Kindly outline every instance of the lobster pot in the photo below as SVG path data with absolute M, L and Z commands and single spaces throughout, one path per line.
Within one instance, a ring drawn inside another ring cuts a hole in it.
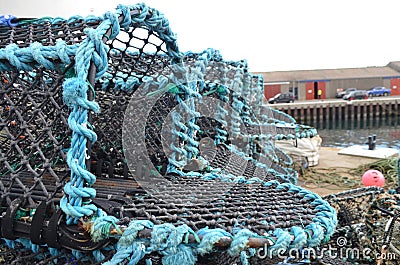
M 311 134 L 300 135 L 302 127 L 290 117 L 274 111 L 262 113 L 260 105 L 263 99 L 258 94 L 262 88 L 262 78 L 249 72 L 245 60 L 236 62 L 224 60 L 218 51 L 211 49 L 196 53 L 179 51 L 176 37 L 162 13 L 143 4 L 120 6 L 100 17 L 75 17 L 21 21 L 15 26 L 0 26 L 0 216 L 1 260 L 8 264 L 126 264 L 246 264 L 274 264 L 285 259 L 277 256 L 277 250 L 286 251 L 319 244 L 330 237 L 337 223 L 335 210 L 321 197 L 296 185 L 297 174 L 288 155 L 274 145 L 275 140 L 311 136 Z M 257 256 L 257 251 L 263 248 L 271 255 L 265 259 Z
M 397 203 L 399 199 L 398 194 L 390 194 L 385 192 L 384 189 L 371 186 L 342 192 L 330 195 L 324 197 L 336 210 L 338 214 L 338 226 L 330 241 L 322 247 L 333 247 L 343 252 L 347 250 L 346 257 L 348 262 L 357 263 L 366 263 L 375 262 L 375 257 L 382 255 L 382 247 L 384 244 L 389 245 L 391 241 L 397 246 L 396 242 L 398 233 L 398 224 L 396 217 L 390 226 L 391 215 L 387 213 L 396 213 L 398 207 Z M 397 264 L 393 258 L 387 258 L 387 264 Z M 389 249 L 387 256 L 394 255 L 393 249 Z

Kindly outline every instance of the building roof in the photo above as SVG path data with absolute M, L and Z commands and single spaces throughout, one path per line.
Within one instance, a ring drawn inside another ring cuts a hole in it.
M 264 83 L 275 82 L 300 81 L 310 81 L 340 79 L 367 78 L 372 78 L 381 77 L 385 78 L 394 77 L 400 77 L 400 61 L 395 62 L 391 62 L 385 66 L 379 66 L 359 68 L 326 69 L 308 70 L 285 71 L 265 72 L 258 72 L 254 74 L 262 74 L 264 78 Z

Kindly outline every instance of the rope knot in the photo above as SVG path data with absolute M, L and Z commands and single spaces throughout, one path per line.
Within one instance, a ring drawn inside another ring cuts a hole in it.
M 122 232 L 117 224 L 118 220 L 116 217 L 112 216 L 103 216 L 95 219 L 92 224 L 90 232 L 93 241 L 96 242 L 109 238 L 111 234 L 110 234 L 112 226 L 119 234 L 122 234 Z
M 131 24 L 132 22 L 131 18 L 130 9 L 128 6 L 119 4 L 117 8 L 122 14 L 123 15 L 123 19 L 120 23 L 121 28 L 127 29 Z
M 54 65 L 50 60 L 46 59 L 44 55 L 45 54 L 42 43 L 36 42 L 35 42 L 30 45 L 31 52 L 34 59 L 36 61 L 40 64 L 44 66 L 48 69 L 54 69 Z
M 140 10 L 139 14 L 134 14 L 131 18 L 133 22 L 138 23 L 143 23 L 145 20 L 147 16 L 149 11 L 149 7 L 147 7 L 144 3 L 140 3 L 133 6 L 132 7 L 133 10 Z
M 84 29 L 84 33 L 87 35 L 87 39 L 82 43 L 78 49 L 76 56 L 77 67 L 79 68 L 82 66 L 85 68 L 84 72 L 86 75 L 89 68 L 89 63 L 92 59 L 96 67 L 96 79 L 100 78 L 106 71 L 108 66 L 108 57 L 107 59 L 108 46 L 104 44 L 102 39 L 104 35 L 110 24 L 106 23 L 102 23 L 97 29 L 89 28 Z M 113 26 L 113 33 L 112 34 L 116 33 Z
M 169 223 L 154 226 L 152 233 L 151 244 L 154 250 L 157 250 L 165 256 L 162 259 L 162 264 L 169 265 L 182 264 L 193 265 L 196 263 L 197 259 L 192 248 L 188 245 L 184 244 L 184 237 L 195 233 L 186 225 L 181 225 L 177 227 Z
M 55 44 L 56 51 L 58 55 L 62 62 L 66 64 L 70 64 L 71 62 L 71 60 L 69 56 L 69 51 L 67 43 L 63 40 L 57 40 L 56 45 Z
M 105 16 L 105 18 L 109 20 L 111 25 L 111 32 L 110 36 L 108 36 L 109 39 L 113 39 L 119 34 L 120 30 L 120 26 L 118 22 L 118 18 L 117 15 L 111 12 L 107 12 L 104 16 Z
M 8 45 L 4 48 L 5 52 L 5 57 L 9 62 L 10 64 L 20 70 L 21 69 L 26 70 L 30 70 L 33 68 L 28 64 L 20 60 L 24 56 L 20 54 L 16 54 L 17 52 L 21 53 L 18 46 L 15 44 L 13 43 Z
M 72 77 L 74 78 L 69 78 L 64 82 L 63 87 L 63 101 L 68 107 L 73 108 L 78 106 L 85 109 L 91 110 L 95 112 L 99 112 L 99 105 L 95 102 L 87 100 L 88 82 L 84 81 L 77 77 Z

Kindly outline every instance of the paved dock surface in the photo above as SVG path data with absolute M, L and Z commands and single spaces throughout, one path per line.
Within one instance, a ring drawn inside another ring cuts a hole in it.
M 357 177 L 351 176 L 348 173 L 349 170 L 357 168 L 362 165 L 372 163 L 377 161 L 381 159 L 375 158 L 362 157 L 345 155 L 337 154 L 342 148 L 321 147 L 319 151 L 320 158 L 319 159 L 319 164 L 316 166 L 308 168 L 310 170 L 323 173 L 329 172 L 331 176 L 336 174 L 344 177 L 348 177 L 357 182 Z M 346 190 L 351 189 L 347 187 L 342 187 L 339 185 L 333 184 L 331 183 L 335 183 L 335 179 L 330 179 L 330 183 L 318 183 L 318 181 L 312 181 L 308 180 L 303 177 L 299 177 L 299 185 L 313 191 L 318 194 L 322 196 L 335 193 Z M 362 187 L 361 176 L 360 174 L 359 179 L 359 187 Z

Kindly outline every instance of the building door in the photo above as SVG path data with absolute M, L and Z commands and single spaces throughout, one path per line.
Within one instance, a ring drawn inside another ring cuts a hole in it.
M 305 84 L 306 92 L 306 100 L 310 100 L 314 99 L 314 86 L 313 82 L 308 82 Z
M 321 95 L 321 99 L 325 99 L 326 97 L 326 82 L 320 82 L 314 81 L 316 82 L 307 82 L 306 85 L 306 100 L 318 99 L 318 92 L 320 89 L 322 93 Z
M 400 95 L 400 78 L 393 78 L 392 80 L 391 78 L 391 82 L 390 86 L 391 90 L 391 95 Z
M 321 91 L 321 94 L 320 99 L 326 99 L 326 82 L 317 82 L 318 84 L 318 90 L 322 90 Z M 318 91 L 317 92 L 317 99 L 318 97 Z

